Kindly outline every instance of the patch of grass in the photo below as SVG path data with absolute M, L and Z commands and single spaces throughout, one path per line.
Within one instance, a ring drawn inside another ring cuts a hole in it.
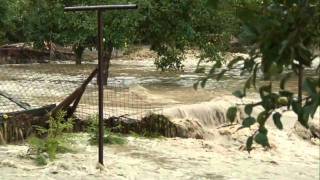
M 171 123 L 168 118 L 164 116 L 159 114 L 154 114 L 152 113 L 143 118 L 141 123 L 142 125 L 142 131 L 138 133 L 138 136 L 146 138 L 164 138 L 163 133 L 170 127 Z
M 35 160 L 36 164 L 39 166 L 43 166 L 48 164 L 47 159 L 44 154 L 38 154 Z
M 145 131 L 142 133 L 140 134 L 132 131 L 131 130 L 130 135 L 136 138 L 141 138 L 156 139 L 162 139 L 165 137 L 163 136 L 159 133 L 155 132 L 151 132 Z
M 34 159 L 36 164 L 40 166 L 45 165 L 47 164 L 48 160 L 52 160 L 56 159 L 56 155 L 58 154 L 69 153 L 73 153 L 76 151 L 70 148 L 71 144 L 70 145 L 71 141 L 65 137 L 56 139 L 43 139 L 33 136 L 29 138 L 28 138 L 27 142 L 29 146 L 29 148 L 27 157 L 31 157 L 31 155 L 35 155 L 35 158 L 31 158 L 33 159 Z
M 152 139 L 155 138 L 160 138 L 160 139 L 164 138 L 160 133 L 156 132 L 149 132 L 145 131 L 142 135 L 143 137 Z
M 111 130 L 107 128 L 105 128 L 104 131 L 104 143 L 107 144 L 111 144 L 122 145 L 127 143 L 127 141 L 123 135 L 119 133 L 115 133 L 111 132 Z M 99 131 L 98 120 L 97 116 L 95 116 L 90 118 L 90 124 L 87 129 L 87 133 L 88 132 L 90 137 L 89 140 L 91 144 L 98 144 Z
M 35 162 L 39 165 L 43 165 L 47 164 L 47 160 L 54 160 L 57 153 L 61 153 L 74 152 L 70 147 L 70 142 L 68 137 L 64 133 L 73 129 L 72 119 L 65 120 L 64 118 L 66 114 L 65 112 L 58 112 L 55 117 L 50 117 L 48 123 L 49 121 L 49 127 L 48 129 L 41 127 L 36 127 L 39 135 L 46 135 L 46 137 L 42 139 L 35 136 L 30 137 L 27 141 L 29 146 L 29 150 L 28 151 L 30 155 L 36 155 Z M 44 155 L 47 154 L 47 156 Z
M 110 130 L 109 129 L 105 129 L 104 142 L 104 143 L 109 144 L 115 144 L 122 145 L 127 143 L 127 140 L 120 134 L 110 132 Z

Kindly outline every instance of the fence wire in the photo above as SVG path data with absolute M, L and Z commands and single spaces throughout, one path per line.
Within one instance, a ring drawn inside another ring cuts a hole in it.
M 62 101 L 82 84 L 83 82 L 96 67 L 96 64 L 77 65 L 71 64 L 15 64 L 13 65 L 0 65 L 0 113 L 5 113 L 21 111 L 26 108 L 30 109 L 39 108 L 47 105 L 60 103 Z M 136 119 L 140 119 L 150 112 L 160 112 L 162 108 L 161 106 L 151 104 L 150 102 L 145 101 L 145 98 L 138 93 L 131 91 L 131 88 L 125 84 L 124 80 L 117 78 L 111 76 L 104 88 L 105 95 L 104 100 L 104 117 L 128 117 Z M 97 114 L 98 112 L 98 90 L 96 77 L 88 85 L 79 104 L 75 115 L 81 119 L 86 119 Z

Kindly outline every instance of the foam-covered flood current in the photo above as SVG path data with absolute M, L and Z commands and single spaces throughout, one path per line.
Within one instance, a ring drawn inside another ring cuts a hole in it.
M 290 128 L 280 131 L 268 126 L 270 141 L 275 148 L 269 151 L 265 151 L 259 145 L 249 154 L 245 151 L 239 150 L 252 130 L 248 128 L 237 131 L 238 126 L 221 128 L 222 122 L 212 118 L 220 113 L 224 114 L 226 107 L 237 100 L 223 97 L 231 94 L 234 90 L 242 88 L 248 76 L 239 76 L 239 72 L 232 72 L 220 81 L 209 81 L 204 89 L 194 90 L 193 84 L 204 75 L 193 73 L 196 63 L 188 63 L 184 72 L 160 72 L 155 69 L 152 60 L 139 61 L 118 59 L 112 61 L 108 83 L 109 87 L 105 88 L 106 108 L 114 106 L 133 111 L 136 106 L 141 107 L 137 102 L 142 100 L 150 105 L 161 106 L 170 106 L 168 114 L 174 114 L 177 121 L 188 119 L 193 122 L 199 122 L 201 130 L 209 133 L 210 139 L 172 138 L 149 139 L 127 136 L 128 143 L 122 146 L 112 145 L 105 146 L 105 170 L 96 169 L 97 157 L 97 147 L 88 145 L 88 134 L 76 134 L 75 153 L 59 154 L 56 160 L 43 167 L 36 166 L 32 160 L 23 158 L 29 148 L 25 145 L 14 145 L 0 146 L 0 179 L 66 179 L 71 177 L 79 179 L 220 179 L 319 179 L 319 147 L 298 137 Z M 29 104 L 33 107 L 59 102 L 80 86 L 97 65 L 95 64 L 86 64 L 79 66 L 71 64 L 29 64 L 27 65 L 6 65 L 0 66 L 0 91 Z M 88 88 L 79 107 L 84 108 L 97 107 L 97 86 L 95 77 Z M 0 111 L 9 111 L 17 108 L 15 104 L 6 98 L 0 95 Z M 134 95 L 132 99 L 133 103 L 128 105 L 123 103 L 128 101 L 117 101 L 126 98 L 128 94 Z M 286 86 L 296 91 L 296 79 L 294 77 Z M 215 100 L 203 104 L 199 102 L 211 100 L 218 97 L 222 98 L 220 103 Z M 287 116 L 287 122 L 294 120 L 294 116 Z M 115 112 L 116 108 L 110 111 Z M 284 124 L 287 128 L 289 124 Z
M 206 88 L 196 92 L 192 85 L 202 76 L 190 70 L 185 72 L 161 72 L 156 70 L 152 62 L 148 61 L 113 60 L 110 70 L 110 75 L 108 81 L 108 85 L 113 87 L 130 88 L 136 89 L 137 86 L 140 86 L 139 91 L 135 91 L 138 95 L 140 91 L 145 94 L 147 90 L 149 95 L 164 96 L 165 99 L 171 99 L 179 103 L 190 103 L 209 100 L 219 92 L 227 94 L 231 92 L 242 84 L 242 80 L 238 80 L 225 79 L 218 82 L 208 81 Z M 0 92 L 8 94 L 12 97 L 29 104 L 33 107 L 37 107 L 51 103 L 57 103 L 75 90 L 86 79 L 96 66 L 95 64 L 86 64 L 78 66 L 71 64 L 22 64 L 18 65 L 0 65 Z M 12 107 L 12 102 L 8 102 L 8 99 L 0 95 L 0 111 L 9 111 Z M 96 78 L 94 78 L 89 85 L 88 91 L 92 92 L 97 90 Z M 168 100 L 168 104 L 173 101 Z
M 240 71 L 233 71 L 228 73 L 219 81 L 213 80 L 209 80 L 204 88 L 200 88 L 196 91 L 193 86 L 196 82 L 205 75 L 193 73 L 196 67 L 196 61 L 192 60 L 187 60 L 186 66 L 184 72 L 161 72 L 156 70 L 152 60 L 125 60 L 117 59 L 112 61 L 110 71 L 110 75 L 108 81 L 109 86 L 125 88 L 132 88 L 137 91 L 136 86 L 141 86 L 135 94 L 143 93 L 152 96 L 163 96 L 163 98 L 168 100 L 165 104 L 170 105 L 171 102 L 179 103 L 183 104 L 188 103 L 193 103 L 207 101 L 215 97 L 219 97 L 222 95 L 229 95 L 234 91 L 238 89 L 242 89 L 248 77 L 247 75 L 240 76 Z M 51 103 L 57 103 L 75 90 L 86 79 L 96 66 L 94 63 L 81 65 L 80 66 L 69 63 L 65 64 L 48 64 L 0 65 L 0 91 L 8 94 L 29 104 L 33 107 L 37 107 Z M 7 99 L 0 95 L 0 112 L 6 108 L 12 110 L 12 104 Z M 89 85 L 88 91 L 93 92 L 97 90 L 96 78 L 94 78 Z M 288 83 L 288 87 L 293 90 L 297 90 L 296 81 L 296 77 Z

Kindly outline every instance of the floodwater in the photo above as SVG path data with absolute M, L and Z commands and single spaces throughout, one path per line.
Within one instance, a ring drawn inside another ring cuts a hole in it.
M 209 80 L 204 88 L 194 89 L 193 86 L 204 75 L 194 73 L 196 61 L 192 59 L 188 59 L 184 72 L 160 72 L 155 69 L 152 59 L 136 60 L 132 60 L 114 59 L 110 69 L 110 75 L 108 81 L 108 86 L 119 91 L 132 90 L 135 94 L 144 93 L 149 93 L 150 96 L 161 96 L 162 102 L 158 103 L 164 106 L 174 104 L 186 104 L 207 101 L 215 97 L 219 97 L 222 95 L 230 95 L 234 90 L 242 89 L 248 75 L 240 76 L 240 72 L 229 72 L 221 81 Z M 77 88 L 88 76 L 96 66 L 95 62 L 79 66 L 68 63 L 62 64 L 42 64 L 10 65 L 4 65 L 0 66 L 0 91 L 5 92 L 18 99 L 29 104 L 33 107 L 37 107 L 52 103 L 58 103 Z M 82 101 L 83 104 L 94 105 L 96 101 L 95 96 L 90 94 L 96 94 L 97 88 L 96 79 L 92 80 L 85 94 L 89 99 Z M 14 104 L 0 96 L 0 112 L 14 111 Z M 295 91 L 297 90 L 297 78 L 294 78 L 287 83 L 288 89 Z M 108 93 L 111 94 L 109 98 L 113 96 L 111 92 L 106 92 L 106 102 L 108 99 Z M 11 104 L 11 107 L 6 107 L 2 104 Z M 254 92 L 253 88 L 248 92 Z M 275 89 L 279 84 L 275 84 Z M 151 101 L 156 104 L 158 102 Z
M 57 160 L 44 167 L 39 167 L 33 164 L 32 160 L 17 157 L 23 155 L 27 150 L 27 146 L 8 146 L 0 147 L 0 171 L 1 175 L 0 179 L 64 179 L 68 178 L 79 179 L 138 179 L 161 179 L 165 180 L 170 179 L 211 179 L 215 180 L 242 179 L 279 179 L 283 180 L 302 179 L 319 179 L 319 161 L 316 149 L 300 140 L 296 141 L 292 140 L 286 140 L 292 143 L 296 147 L 286 147 L 282 145 L 275 151 L 267 151 L 257 150 L 249 154 L 243 151 L 238 151 L 239 143 L 227 139 L 215 142 L 202 140 L 173 138 L 171 139 L 148 139 L 128 137 L 128 144 L 121 146 L 116 145 L 106 146 L 104 151 L 105 169 L 101 171 L 96 169 L 97 155 L 97 147 L 86 145 L 87 134 L 78 134 L 76 147 L 79 152 L 63 154 L 59 155 Z M 290 155 L 282 150 L 286 150 L 293 154 Z
M 206 88 L 197 90 L 193 89 L 193 84 L 204 75 L 194 73 L 194 64 L 189 65 L 184 72 L 160 72 L 155 69 L 152 59 L 142 60 L 128 60 L 116 59 L 111 62 L 110 74 L 108 81 L 108 86 L 105 87 L 105 105 L 107 114 L 116 116 L 122 113 L 141 113 L 143 111 L 162 108 L 172 105 L 179 104 L 189 104 L 198 102 L 207 101 L 223 94 L 229 94 L 237 88 L 242 86 L 245 77 L 235 79 L 227 78 L 217 82 L 208 82 Z M 93 62 L 79 66 L 66 62 L 62 64 L 36 64 L 4 65 L 0 66 L 0 92 L 4 92 L 24 103 L 28 103 L 33 108 L 60 102 L 75 90 L 89 75 L 96 68 L 96 62 Z M 89 85 L 82 99 L 78 111 L 81 116 L 84 114 L 95 114 L 97 111 L 97 87 L 96 78 L 94 78 Z M 22 108 L 0 95 L 0 112 L 4 113 L 9 112 L 22 110 Z M 135 108 L 129 108 L 134 106 L 138 106 Z M 191 62 L 196 64 L 195 60 Z
M 273 148 L 267 151 L 257 145 L 250 155 L 245 151 L 241 150 L 247 137 L 254 129 L 243 129 L 238 132 L 239 125 L 225 127 L 221 124 L 203 119 L 204 124 L 216 124 L 208 129 L 214 135 L 207 139 L 190 139 L 172 138 L 150 139 L 127 137 L 128 143 L 122 146 L 114 145 L 105 147 L 105 166 L 103 170 L 96 169 L 97 155 L 97 147 L 88 145 L 88 134 L 79 134 L 75 135 L 74 149 L 78 151 L 74 153 L 60 154 L 56 160 L 43 167 L 36 166 L 33 161 L 22 157 L 27 153 L 28 148 L 25 144 L 0 146 L 0 179 L 65 179 L 69 178 L 80 179 L 182 179 L 244 179 L 262 179 L 315 180 L 319 179 L 320 169 L 320 152 L 319 145 L 314 145 L 309 141 L 301 139 L 293 130 L 292 121 L 295 121 L 295 116 L 289 113 L 286 117 L 285 130 L 280 131 L 272 126 L 268 126 L 270 140 Z M 227 107 L 218 107 L 229 103 L 216 103 L 220 101 L 229 102 L 236 101 L 228 97 L 234 90 L 241 89 L 246 80 L 247 76 L 239 76 L 239 72 L 232 72 L 220 81 L 209 81 L 204 89 L 194 90 L 193 85 L 202 75 L 194 73 L 196 61 L 191 58 L 185 63 L 185 71 L 180 73 L 156 71 L 151 58 L 141 59 L 123 59 L 119 58 L 112 61 L 108 85 L 105 89 L 105 102 L 107 113 L 115 115 L 128 114 L 140 114 L 157 109 L 175 108 L 182 112 L 183 106 L 187 104 L 191 107 L 195 104 L 201 108 L 201 102 L 213 100 L 217 107 L 214 111 L 222 111 Z M 96 66 L 96 61 L 80 66 L 73 65 L 68 62 L 57 64 L 11 65 L 0 66 L 0 90 L 7 93 L 21 101 L 29 103 L 32 108 L 52 103 L 58 103 L 79 86 Z M 77 114 L 97 114 L 97 91 L 96 78 L 89 85 L 82 99 Z M 0 111 L 21 110 L 15 104 L 0 96 Z M 292 90 L 297 90 L 295 77 L 287 85 Z M 206 115 L 191 108 L 191 112 L 201 117 Z M 250 98 L 254 99 L 258 95 L 251 91 Z M 196 116 L 191 120 L 197 121 Z

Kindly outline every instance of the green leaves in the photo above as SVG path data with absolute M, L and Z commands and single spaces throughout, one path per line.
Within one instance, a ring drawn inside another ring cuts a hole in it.
M 247 139 L 246 144 L 246 148 L 249 153 L 250 153 L 251 149 L 252 151 L 253 140 L 253 136 L 251 136 Z
M 263 107 L 266 111 L 270 111 L 275 109 L 279 106 L 277 106 L 277 101 L 279 97 L 280 96 L 274 93 L 271 94 L 267 95 L 262 97 L 262 105 Z
M 270 146 L 269 143 L 267 135 L 267 133 L 265 133 L 259 132 L 255 137 L 254 139 L 256 143 L 257 143 L 263 146 L 264 147 L 268 147 Z
M 40 132 L 40 135 L 46 135 L 46 139 L 42 139 L 35 137 L 31 137 L 28 139 L 28 143 L 30 148 L 29 151 L 34 153 L 37 155 L 36 162 L 40 165 L 45 165 L 47 157 L 42 156 L 45 155 L 42 153 L 47 153 L 50 160 L 54 160 L 56 158 L 56 154 L 59 153 L 71 152 L 72 150 L 68 147 L 70 147 L 70 143 L 68 142 L 68 138 L 69 137 L 65 136 L 65 132 L 72 130 L 73 126 L 72 119 L 65 119 L 66 113 L 67 112 L 62 111 L 58 111 L 55 115 L 54 117 L 50 116 L 48 122 L 48 128 L 49 129 L 36 127 Z
M 270 94 L 272 90 L 272 85 L 270 84 L 268 85 L 261 86 L 259 89 L 260 95 L 262 97 L 264 97 L 266 94 Z
M 296 99 L 297 95 L 293 92 L 286 89 L 286 85 L 293 73 L 304 75 L 301 71 L 306 67 L 309 67 L 316 56 L 312 51 L 315 47 L 319 47 L 320 41 L 319 23 L 320 13 L 317 13 L 320 7 L 319 1 L 262 1 L 241 1 L 238 6 L 237 13 L 242 22 L 242 29 L 239 37 L 242 44 L 249 47 L 249 53 L 250 57 L 245 60 L 241 75 L 251 74 L 244 86 L 243 91 L 237 91 L 232 94 L 241 98 L 246 94 L 246 90 L 252 86 L 256 88 L 257 72 L 262 72 L 265 80 L 269 81 L 271 84 L 260 86 L 259 91 L 261 102 L 256 103 L 263 106 L 264 111 L 260 113 L 256 119 L 259 124 L 259 132 L 253 136 L 256 142 L 264 146 L 269 146 L 265 125 L 271 114 L 275 126 L 279 129 L 284 129 L 283 125 L 281 121 L 282 115 L 280 111 L 284 107 L 291 108 L 298 116 L 298 121 L 308 129 L 308 118 L 313 117 L 320 105 L 320 77 L 316 73 L 317 78 L 304 78 L 303 88 L 304 92 L 299 88 L 301 103 Z M 253 124 L 255 119 L 251 117 L 252 111 L 250 105 L 245 105 L 245 113 L 249 116 L 243 122 L 243 126 L 248 127 Z M 272 81 L 278 80 L 281 76 L 279 84 L 280 92 L 274 92 L 272 85 Z M 251 136 L 247 141 L 247 149 L 250 150 L 253 140 Z M 301 84 L 297 84 L 296 87 L 301 87 Z M 232 61 L 231 65 L 235 64 Z
M 282 115 L 278 112 L 277 112 L 273 114 L 273 119 L 274 123 L 278 129 L 282 130 L 283 128 L 283 126 L 281 120 Z
M 303 125 L 305 128 L 309 128 L 308 122 L 310 114 L 311 116 L 315 111 L 313 110 L 317 108 L 318 104 L 317 103 L 316 108 L 309 104 L 304 105 L 306 106 L 301 106 L 299 102 L 297 100 L 293 100 L 291 105 L 293 110 L 298 116 L 298 120 L 302 126 Z
M 232 93 L 232 94 L 237 97 L 240 98 L 246 97 L 245 96 L 245 95 L 242 91 L 238 90 Z
M 226 115 L 228 120 L 232 123 L 234 122 L 237 115 L 237 107 L 231 107 L 227 110 L 227 114 Z
M 310 78 L 306 78 L 303 84 L 304 91 L 305 89 L 311 97 L 316 97 L 318 96 L 316 88 L 317 88 L 317 81 L 313 79 Z
M 208 78 L 204 78 L 201 82 L 200 84 L 202 88 L 204 88 L 206 84 L 206 83 L 208 80 Z
M 297 100 L 293 100 L 291 103 L 292 107 L 292 110 L 298 115 L 303 113 L 303 112 L 302 108 Z
M 249 127 L 253 125 L 256 121 L 255 118 L 251 117 L 248 117 L 244 119 L 242 125 L 244 127 Z
M 258 36 L 257 32 L 255 28 L 247 24 L 248 25 L 243 25 L 241 30 L 242 30 L 241 34 L 240 35 L 240 39 L 241 39 L 243 43 L 247 44 L 251 44 L 251 43 L 255 42 Z
M 309 96 L 309 98 L 306 102 L 304 107 L 303 108 L 303 112 L 305 115 L 303 116 L 307 116 L 307 114 L 311 116 L 313 118 L 317 110 L 320 105 L 320 77 L 318 79 L 306 78 L 303 85 L 303 89 L 306 90 Z M 319 90 L 317 90 L 318 88 Z
M 217 8 L 220 1 L 218 0 L 207 0 L 207 5 L 211 8 Z
M 287 106 L 288 104 L 288 98 L 286 97 L 279 97 L 277 101 L 277 105 L 281 106 L 279 107 L 283 106 Z
M 218 7 L 220 1 L 216 0 L 194 1 L 195 0 L 175 1 L 142 0 L 137 3 L 139 6 L 139 14 L 143 15 L 144 18 L 137 22 L 139 25 L 137 29 L 141 40 L 136 42 L 143 42 L 151 45 L 152 49 L 157 52 L 158 56 L 156 63 L 157 68 L 163 71 L 170 70 L 174 70 L 176 71 L 183 70 L 182 61 L 186 58 L 182 55 L 187 52 L 185 51 L 189 48 L 197 47 L 200 51 L 200 60 L 209 61 L 215 61 L 221 58 L 221 52 L 224 51 L 230 36 L 221 36 L 235 30 L 233 29 L 228 30 L 222 28 L 230 24 L 223 21 L 234 14 L 226 14 L 220 15 L 219 13 L 226 10 Z M 200 72 L 204 72 L 202 68 Z
M 233 95 L 239 98 L 243 98 L 247 95 L 246 94 L 247 89 L 250 89 L 252 81 L 252 77 L 253 76 L 249 77 L 245 83 L 244 88 L 243 86 L 243 91 L 238 90 L 232 93 Z
M 254 87 L 255 88 L 256 88 L 256 84 L 257 74 L 259 66 L 258 62 L 254 67 L 252 78 L 252 83 Z
M 259 123 L 260 127 L 264 127 L 265 123 L 267 120 L 270 114 L 271 113 L 266 112 L 268 111 L 264 111 L 260 113 L 257 118 L 257 122 Z
M 272 85 L 271 83 L 268 85 L 266 85 L 259 88 L 259 91 L 262 102 L 261 103 L 263 107 L 266 111 L 270 111 L 276 109 L 278 107 L 277 102 L 280 96 L 277 94 L 272 92 Z
M 251 115 L 251 114 L 253 110 L 253 105 L 249 104 L 247 104 L 244 109 L 244 110 L 247 115 Z

